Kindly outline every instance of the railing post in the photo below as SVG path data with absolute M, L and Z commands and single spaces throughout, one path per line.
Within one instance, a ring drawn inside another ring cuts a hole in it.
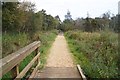
M 36 56 L 39 52 L 39 46 L 36 50 Z M 40 59 L 40 57 L 38 57 L 37 63 L 39 63 Z
M 20 72 L 19 71 L 19 63 L 16 67 L 17 74 L 18 76 Z
M 19 65 L 17 65 L 11 70 L 12 74 L 12 78 L 16 78 L 16 77 L 19 73 Z

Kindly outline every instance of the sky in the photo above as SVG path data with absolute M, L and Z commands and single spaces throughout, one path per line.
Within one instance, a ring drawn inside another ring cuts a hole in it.
M 88 12 L 90 17 L 92 18 L 97 17 L 99 17 L 104 13 L 108 11 L 109 11 L 114 14 L 116 15 L 118 12 L 118 3 L 120 0 L 26 0 L 24 1 L 29 1 L 35 3 L 36 7 L 36 12 L 42 10 L 42 9 L 46 10 L 46 13 L 51 15 L 54 16 L 59 15 L 59 16 L 62 21 L 66 18 L 64 16 L 66 15 L 68 10 L 71 12 L 72 18 L 72 19 L 76 20 L 75 19 L 83 17 L 84 18 L 88 17 L 87 16 L 87 12 Z

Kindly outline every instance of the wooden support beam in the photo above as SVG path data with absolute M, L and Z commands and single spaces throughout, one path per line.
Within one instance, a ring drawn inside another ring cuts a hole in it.
M 23 48 L 22 48 L 15 52 L 2 59 L 0 59 L 0 65 L 1 63 L 0 68 L 0 72 L 3 72 L 1 73 L 0 73 L 0 77 L 1 77 L 5 74 L 12 69 L 18 64 L 25 58 L 40 46 L 40 41 L 36 41 L 32 43 Z M 18 71 L 18 73 L 19 73 L 19 72 Z
M 83 73 L 81 68 L 80 65 L 77 65 L 78 71 L 79 69 L 80 76 L 81 76 L 83 80 L 87 80 L 87 79 Z
M 34 78 L 35 75 L 40 65 L 40 63 L 38 63 L 38 64 L 34 70 L 33 71 L 30 77 L 29 76 L 29 80 L 33 80 L 30 78 Z
M 39 48 L 40 50 L 39 46 L 35 51 L 35 55 L 37 55 L 39 52 Z M 40 61 L 40 55 L 35 63 L 36 63 L 36 66 Z
M 12 77 L 13 78 L 15 78 L 18 74 L 19 76 L 19 65 L 16 65 L 15 67 L 11 69 Z
M 21 78 L 24 77 L 24 76 L 34 63 L 40 55 L 40 53 L 38 53 L 30 63 L 24 68 L 16 78 L 16 79 L 17 80 L 17 78 Z
M 20 64 L 16 65 L 17 75 L 19 75 L 19 65 Z

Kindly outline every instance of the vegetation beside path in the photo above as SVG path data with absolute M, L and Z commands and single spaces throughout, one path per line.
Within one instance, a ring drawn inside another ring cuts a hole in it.
M 119 58 L 118 51 L 118 35 L 116 33 L 107 31 L 99 32 L 93 32 L 93 33 L 78 31 L 69 31 L 65 33 L 66 38 L 68 42 L 69 46 L 70 49 L 73 54 L 75 60 L 77 64 L 80 64 L 86 76 L 86 77 L 91 78 L 118 78 L 119 76 L 118 67 L 119 63 L 117 63 Z
M 40 32 L 36 34 L 35 35 L 32 39 L 30 39 L 28 38 L 30 37 L 25 34 L 24 33 L 11 35 L 9 34 L 4 35 L 2 39 L 4 40 L 2 40 L 3 42 L 3 49 L 4 53 L 9 53 L 4 55 L 3 53 L 3 56 L 8 55 L 12 50 L 13 52 L 20 48 L 25 46 L 34 41 L 35 37 L 39 38 L 38 40 L 42 41 L 41 42 L 40 50 L 41 54 L 40 56 L 41 64 L 40 68 L 44 67 L 44 65 L 46 62 L 46 58 L 47 52 L 50 47 L 52 43 L 52 41 L 53 43 L 57 34 L 58 34 L 56 30 L 51 30 L 53 31 L 44 32 Z M 23 60 L 20 64 L 20 71 L 22 71 L 27 64 L 34 58 L 34 52 L 31 54 Z M 4 75 L 2 80 L 6 79 L 7 78 L 12 78 L 10 70 L 8 73 Z M 29 71 L 26 76 L 28 76 L 31 71 Z M 15 43 L 20 45 L 21 46 L 16 46 Z
M 114 15 L 110 12 L 109 11 L 104 13 L 100 15 L 100 17 L 91 18 L 90 16 L 85 17 L 87 18 L 82 18 L 72 19 L 72 16 L 69 10 L 65 15 L 65 19 L 61 22 L 59 15 L 53 16 L 49 14 L 47 14 L 47 11 L 43 9 L 39 11 L 36 11 L 36 7 L 34 3 L 27 1 L 19 2 L 4 2 L 4 0 L 1 4 L 0 8 L 0 13 L 2 16 L 2 24 L 0 23 L 2 26 L 2 34 L 0 34 L 1 48 L 2 57 L 0 55 L 0 58 L 4 58 L 6 56 L 29 44 L 35 41 L 41 41 L 41 45 L 40 49 L 41 55 L 40 61 L 41 59 L 41 67 L 39 68 L 43 68 L 46 61 L 47 52 L 55 38 L 57 34 L 57 30 L 65 32 L 65 35 L 69 45 L 70 49 L 73 54 L 76 63 L 81 65 L 82 68 L 85 73 L 86 77 L 91 78 L 118 78 L 120 75 L 119 69 L 120 65 L 119 55 L 118 48 L 118 41 L 119 27 L 120 15 L 118 14 Z M 27 65 L 34 56 L 34 53 L 26 57 L 26 58 L 20 65 L 20 71 Z M 12 78 L 10 72 L 7 73 L 7 74 L 3 76 L 3 80 L 5 78 Z M 26 74 L 28 74 L 33 71 L 31 70 Z M 61 49 L 65 47 L 58 47 L 58 49 L 60 48 Z M 29 78 L 29 75 L 25 76 Z M 105 31 L 107 29 L 110 31 Z M 61 54 L 63 57 L 64 55 Z M 55 60 L 57 59 L 52 59 Z M 60 61 L 55 61 L 58 62 Z
M 41 65 L 43 68 L 43 64 L 44 66 L 46 60 L 45 59 L 46 54 L 51 44 L 54 40 L 57 34 L 57 30 L 56 30 L 60 23 L 59 18 L 60 17 L 56 15 L 54 18 L 52 15 L 46 13 L 46 10 L 42 9 L 41 11 L 36 12 L 35 4 L 27 1 L 23 1 L 25 2 L 3 2 L 1 3 L 2 11 L 2 45 L 2 57 L 0 57 L 1 58 L 3 58 L 12 53 L 29 44 L 35 41 L 41 41 L 41 45 L 40 49 L 41 55 Z M 32 60 L 34 56 L 34 53 L 30 55 L 24 60 L 20 63 L 20 71 Z M 8 72 L 7 74 L 2 77 L 4 78 L 12 78 L 11 76 L 11 72 Z M 30 73 L 31 71 L 27 72 Z

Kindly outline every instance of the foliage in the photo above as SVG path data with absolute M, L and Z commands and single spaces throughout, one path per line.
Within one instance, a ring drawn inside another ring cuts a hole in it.
M 54 29 L 58 28 L 57 27 L 60 23 L 61 22 L 54 17 L 50 15 L 47 15 L 45 10 L 40 10 L 42 11 L 35 12 L 35 4 L 34 4 L 30 2 L 2 2 L 2 23 L 3 21 L 2 28 L 2 58 L 12 53 L 34 41 L 38 40 L 41 41 L 41 46 L 40 50 L 41 54 L 41 67 L 42 65 L 42 68 L 45 63 L 45 59 L 47 51 L 49 48 L 51 44 L 54 40 L 58 32 L 55 30 Z M 20 66 L 20 71 L 27 65 L 34 56 L 35 55 L 30 55 L 25 59 L 24 59 Z M 4 78 L 8 78 L 12 77 L 9 75 L 12 73 L 8 72 L 7 74 L 2 77 Z
M 70 20 L 66 20 L 68 19 L 64 20 L 60 27 L 61 30 L 64 31 L 73 30 L 74 28 L 74 21 Z
M 70 18 L 67 19 L 66 17 L 68 16 L 72 16 L 68 13 L 66 14 L 69 14 L 64 17 L 66 18 L 65 19 L 59 28 L 60 29 L 64 31 L 73 30 L 74 29 L 78 29 L 83 31 L 92 32 L 99 31 L 107 29 L 111 30 L 115 32 L 118 32 L 119 31 L 118 24 L 119 18 L 118 20 L 118 15 L 116 15 L 116 16 L 112 14 L 112 16 L 110 11 L 109 11 L 105 13 L 103 13 L 101 17 L 90 18 L 89 16 L 85 18 L 77 18 L 76 20 L 68 19 Z
M 40 50 L 41 54 L 41 67 L 43 67 L 45 63 L 47 54 L 47 50 L 49 49 L 50 45 L 54 40 L 58 32 L 53 29 L 60 29 L 64 31 L 69 31 L 69 32 L 66 32 L 66 37 L 69 43 L 72 52 L 75 57 L 77 63 L 81 64 L 81 65 L 84 70 L 86 75 L 91 78 L 111 78 L 118 77 L 118 66 L 119 64 L 117 63 L 118 55 L 117 49 L 118 47 L 117 35 L 115 33 L 109 32 L 103 32 L 97 33 L 99 32 L 91 33 L 87 33 L 90 32 L 104 30 L 107 28 L 109 28 L 115 31 L 118 31 L 118 23 L 114 23 L 115 19 L 117 22 L 117 16 L 114 16 L 114 17 L 110 19 L 110 17 L 109 13 L 105 13 L 102 18 L 94 18 L 96 19 L 88 18 L 84 19 L 76 20 L 75 21 L 71 19 L 70 20 L 66 19 L 61 23 L 59 16 L 54 17 L 45 13 L 47 12 L 43 8 L 41 11 L 35 12 L 35 4 L 34 4 L 30 2 L 4 2 L 0 5 L 2 5 L 2 33 L 3 31 L 2 40 L 2 51 L 3 57 L 4 57 L 24 46 L 34 41 L 39 40 L 41 41 L 41 46 Z M 20 70 L 22 70 L 29 62 L 32 59 L 33 55 L 29 55 L 21 64 Z M 68 30 L 73 30 L 74 29 L 79 29 L 88 32 L 74 31 L 70 31 Z M 1 15 L 1 10 L 0 13 Z
M 69 45 L 70 49 L 72 52 L 74 56 L 76 63 L 80 64 L 82 68 L 85 73 L 85 75 L 89 78 L 118 78 L 119 72 L 118 67 L 118 63 L 117 63 L 119 58 L 118 55 L 119 55 L 118 52 L 118 37 L 117 37 L 118 35 L 112 32 L 106 31 L 90 33 L 86 32 L 78 31 L 67 31 L 65 35 L 67 40 L 68 40 Z
M 3 34 L 2 37 L 2 56 L 4 57 L 11 53 L 12 53 L 22 47 L 28 44 L 29 42 L 30 44 L 30 41 L 27 34 L 23 33 L 15 33 L 17 34 L 11 33 L 12 34 L 8 33 L 10 34 Z
M 15 51 L 21 47 L 15 47 L 17 46 L 13 44 L 15 43 L 19 45 L 19 46 L 24 47 L 26 45 L 27 45 L 28 42 L 33 42 L 34 40 L 33 38 L 33 40 L 29 38 L 28 37 L 27 35 L 20 33 L 22 34 L 18 34 L 12 35 L 8 34 L 4 35 L 3 42 L 4 40 L 3 45 L 3 47 L 4 53 L 8 53 L 8 54 L 3 54 L 3 57 L 7 55 L 11 53 L 10 51 L 12 51 L 14 52 Z M 39 33 L 35 35 L 39 36 L 39 40 L 41 41 L 40 52 L 41 52 L 40 59 L 41 64 L 40 68 L 43 68 L 45 63 L 46 63 L 46 57 L 48 52 L 47 52 L 55 38 L 57 34 L 57 31 L 55 30 L 51 30 L 53 31 Z M 20 71 L 22 71 L 26 66 L 34 57 L 34 51 L 33 53 L 26 57 L 20 64 Z M 4 79 L 8 78 L 12 78 L 10 70 L 8 73 L 4 75 L 2 79 L 4 80 Z M 28 77 L 31 72 L 31 70 L 30 70 L 25 77 Z M 14 48 L 14 51 L 13 50 Z
M 3 27 L 2 32 L 13 32 L 11 31 L 16 32 L 23 32 L 32 34 L 32 33 L 42 30 L 51 30 L 56 28 L 56 27 L 59 23 L 59 21 L 57 19 L 50 15 L 48 15 L 44 12 L 47 12 L 44 10 L 40 10 L 42 11 L 35 12 L 35 4 L 34 4 L 30 2 L 13 2 L 15 3 L 11 2 L 3 2 L 2 7 L 2 23 L 3 21 L 2 29 Z

